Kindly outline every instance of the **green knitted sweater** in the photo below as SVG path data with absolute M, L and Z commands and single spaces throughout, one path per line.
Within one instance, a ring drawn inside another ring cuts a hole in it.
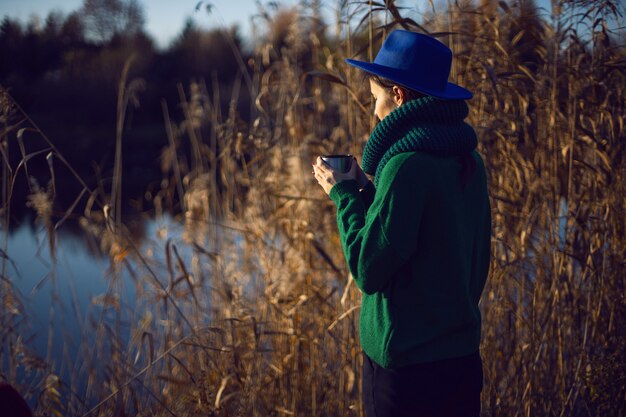
M 478 152 L 472 151 L 478 169 L 463 188 L 459 176 L 461 165 L 456 156 L 443 156 L 421 151 L 399 152 L 390 157 L 379 171 L 376 189 L 371 182 L 360 192 L 356 180 L 341 181 L 333 186 L 329 195 L 337 207 L 337 218 L 344 255 L 355 282 L 363 293 L 359 325 L 361 346 L 368 356 L 384 368 L 395 368 L 407 365 L 463 356 L 477 351 L 480 343 L 481 319 L 478 303 L 488 275 L 490 256 L 491 217 L 484 164 Z

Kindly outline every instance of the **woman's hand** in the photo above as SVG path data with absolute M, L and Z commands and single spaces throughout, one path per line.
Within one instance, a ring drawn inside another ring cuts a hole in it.
M 343 173 L 336 171 L 331 167 L 324 163 L 320 157 L 318 157 L 315 164 L 313 164 L 313 174 L 326 193 L 328 195 L 334 185 L 342 181 L 353 179 L 357 181 L 359 188 L 363 188 L 367 183 L 368 180 L 361 168 L 359 166 L 357 161 L 354 157 L 349 171 L 345 173 Z

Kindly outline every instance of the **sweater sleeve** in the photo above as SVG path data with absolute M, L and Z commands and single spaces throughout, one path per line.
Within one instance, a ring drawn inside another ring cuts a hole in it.
M 343 249 L 349 268 L 358 287 L 365 293 L 370 294 L 380 291 L 389 283 L 390 279 L 401 267 L 416 249 L 419 225 L 426 199 L 427 187 L 425 180 L 417 181 L 421 176 L 412 170 L 403 169 L 408 154 L 394 157 L 386 165 L 382 172 L 371 206 L 368 210 L 359 194 L 356 181 L 352 180 L 340 182 L 331 189 L 330 196 L 337 206 L 337 220 Z
M 365 205 L 366 210 L 370 207 L 374 199 L 375 193 L 375 188 L 372 182 L 368 181 L 366 185 L 363 189 L 360 190 L 361 197 Z

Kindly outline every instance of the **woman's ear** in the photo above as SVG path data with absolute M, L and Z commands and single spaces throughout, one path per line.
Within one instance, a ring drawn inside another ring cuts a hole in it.
M 396 85 L 395 84 L 392 88 L 393 96 L 393 100 L 395 104 L 399 107 L 401 105 L 405 102 L 406 96 L 404 89 Z

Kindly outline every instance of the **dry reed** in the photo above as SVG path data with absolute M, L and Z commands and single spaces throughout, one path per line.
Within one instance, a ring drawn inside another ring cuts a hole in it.
M 232 87 L 231 106 L 223 113 L 217 80 L 211 79 L 211 94 L 203 82 L 179 88 L 185 119 L 176 124 L 163 106 L 169 141 L 162 160 L 164 180 L 154 199 L 155 207 L 179 197 L 184 235 L 163 244 L 164 261 L 142 253 L 119 226 L 108 237 L 124 243 L 123 252 L 111 250 L 113 264 L 134 271 L 139 296 L 133 312 L 130 341 L 124 341 L 116 324 L 121 321 L 117 282 L 99 302 L 105 307 L 93 330 L 100 336 L 85 369 L 93 368 L 93 360 L 108 358 L 104 372 L 88 371 L 88 389 L 71 397 L 64 409 L 65 415 L 363 416 L 360 400 L 360 355 L 357 328 L 360 293 L 350 282 L 336 231 L 333 206 L 308 176 L 308 164 L 316 154 L 341 151 L 359 155 L 374 121 L 358 76 L 342 64 L 342 58 L 359 53 L 371 56 L 390 29 L 400 27 L 437 33 L 455 52 L 453 79 L 475 91 L 470 117 L 481 138 L 479 149 L 487 165 L 493 212 L 493 260 L 483 302 L 484 416 L 626 416 L 626 308 L 624 275 L 626 199 L 626 56 L 619 38 L 609 36 L 608 22 L 622 17 L 618 2 L 553 2 L 553 14 L 543 17 L 534 2 L 449 2 L 447 10 L 428 9 L 419 25 L 393 2 L 338 3 L 335 36 L 322 36 L 317 30 L 320 2 L 303 2 L 305 9 L 259 15 L 270 31 L 251 59 L 251 69 Z M 30 366 L 16 323 L 20 310 L 3 257 L 1 332 L 12 348 L 1 377 L 13 382 L 16 366 Z M 59 410 L 58 393 L 64 391 L 49 364 L 39 364 L 42 392 L 47 393 L 37 408 L 41 414 Z M 254 105 L 251 124 L 242 123 L 235 112 L 243 78 Z M 84 229 L 106 241 L 99 210 L 85 210 Z M 3 204 L 10 198 L 7 186 L 16 172 L 3 163 Z M 113 187 L 111 207 L 119 214 L 119 182 Z M 51 217 L 35 192 L 31 200 L 45 218 Z M 5 128 L 1 143 L 6 147 L 15 130 Z M 84 405 L 80 397 L 101 400 L 94 408 Z M 189 140 L 190 158 L 179 150 Z

